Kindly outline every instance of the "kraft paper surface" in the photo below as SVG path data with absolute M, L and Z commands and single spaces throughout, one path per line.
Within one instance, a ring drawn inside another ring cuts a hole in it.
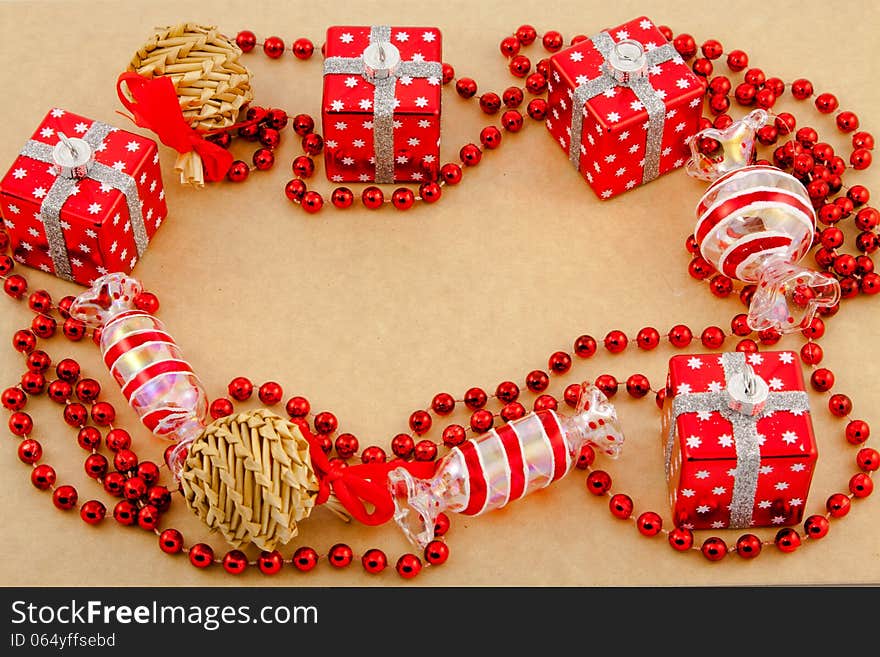
M 706 186 L 678 171 L 605 202 L 598 200 L 542 126 L 527 119 L 523 132 L 509 135 L 435 205 L 400 213 L 388 205 L 376 213 L 360 208 L 309 215 L 288 202 L 283 191 L 301 144 L 290 128 L 284 130 L 274 170 L 254 173 L 244 184 L 218 183 L 196 190 L 178 185 L 174 151 L 159 145 L 170 214 L 133 273 L 162 300 L 159 315 L 215 399 L 236 375 L 281 382 L 286 394 L 308 396 L 314 411 L 331 410 L 362 445 L 385 446 L 438 391 L 449 391 L 459 399 L 474 384 L 491 391 L 503 380 L 519 381 L 585 332 L 599 339 L 614 328 L 633 336 L 645 325 L 666 332 L 674 324 L 729 327 L 730 317 L 744 310 L 736 295 L 721 301 L 688 275 L 684 243 L 694 226 L 694 206 Z M 497 45 L 521 23 L 587 36 L 642 15 L 696 37 L 747 51 L 753 65 L 788 82 L 804 76 L 859 115 L 863 129 L 878 133 L 880 94 L 871 57 L 829 55 L 828 44 L 871 43 L 880 25 L 880 11 L 870 3 L 782 2 L 695 3 L 667 1 L 447 2 L 189 2 L 17 2 L 0 4 L 0 48 L 5 55 L 0 164 L 5 171 L 48 108 L 59 107 L 145 134 L 118 113 L 115 80 L 154 28 L 187 21 L 216 25 L 229 36 L 248 28 L 260 36 L 309 37 L 317 44 L 313 59 L 302 63 L 289 52 L 275 61 L 256 51 L 241 60 L 254 72 L 255 103 L 320 118 L 321 46 L 327 26 L 386 24 L 440 27 L 445 60 L 488 92 L 515 84 Z M 719 564 L 671 550 L 662 535 L 649 539 L 608 512 L 608 498 L 588 494 L 582 470 L 546 489 L 485 517 L 452 516 L 449 562 L 427 570 L 406 586 L 621 586 L 879 584 L 880 576 L 880 499 L 854 500 L 849 517 L 833 522 L 828 536 L 787 555 L 770 548 L 753 562 L 731 555 Z M 112 521 L 112 498 L 85 475 L 75 431 L 61 421 L 61 408 L 43 397 L 29 403 L 46 461 L 56 468 L 59 483 L 75 484 L 81 499 L 101 499 L 109 506 L 108 519 L 96 528 L 54 508 L 49 492 L 36 491 L 9 435 L 0 450 L 1 583 L 5 585 L 180 585 L 401 586 L 392 566 L 381 577 L 366 575 L 358 563 L 342 571 L 323 563 L 307 576 L 290 568 L 270 580 L 254 569 L 235 580 L 218 567 L 198 571 L 183 555 L 164 555 L 153 534 Z M 845 300 L 821 342 L 840 391 L 852 395 L 855 416 L 880 427 L 879 298 Z M 596 460 L 614 479 L 614 490 L 632 495 L 637 512 L 655 510 L 671 525 L 664 480 L 660 414 L 651 397 L 634 401 L 622 390 L 614 399 L 627 436 L 618 461 Z M 805 514 L 822 513 L 829 494 L 846 491 L 858 450 L 843 439 L 845 421 L 829 416 L 826 397 L 810 392 L 820 456 Z M 392 562 L 411 548 L 394 524 L 376 528 L 347 525 L 326 509 L 317 509 L 283 553 L 308 544 L 323 554 L 336 542 L 347 542 L 358 553 L 380 546 Z M 139 425 L 89 340 L 74 344 L 59 336 L 45 343 L 52 358 L 75 357 L 118 410 L 118 425 L 132 430 L 137 455 L 160 462 L 165 445 Z M 551 392 L 559 396 L 566 385 L 610 372 L 621 380 L 639 371 L 661 388 L 672 348 L 665 344 L 651 352 L 600 353 L 552 381 Z M 476 141 L 483 126 L 500 122 L 449 89 L 443 90 L 443 161 L 457 160 L 460 145 Z M 0 387 L 13 386 L 25 368 L 9 345 L 10 335 L 32 321 L 24 302 L 0 299 Z M 847 157 L 851 148 L 830 117 L 787 96 L 775 110 L 791 112 Z M 189 544 L 206 541 L 221 555 L 228 548 L 176 499 L 162 524 L 179 528 Z M 47 288 L 56 300 L 83 288 L 21 266 L 33 289 Z M 866 172 L 847 172 L 845 182 L 880 192 L 878 164 Z M 321 161 L 310 185 L 330 196 Z M 237 157 L 248 160 L 256 146 L 239 140 L 232 147 Z M 851 254 L 857 231 L 849 218 L 842 222 Z M 799 349 L 804 339 L 799 334 L 780 341 L 778 348 Z M 538 44 L 523 51 L 535 62 L 545 54 Z M 731 545 L 743 531 L 716 530 Z M 761 527 L 753 532 L 771 541 L 776 530 Z M 441 424 L 427 436 L 439 441 Z

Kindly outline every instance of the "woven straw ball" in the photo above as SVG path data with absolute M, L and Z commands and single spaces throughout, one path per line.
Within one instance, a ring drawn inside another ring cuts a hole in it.
M 215 27 L 186 23 L 171 27 L 161 28 L 134 54 L 128 69 L 148 78 L 163 76 L 170 78 L 175 87 L 184 117 L 191 127 L 202 130 L 222 129 L 234 124 L 238 119 L 239 111 L 253 99 L 250 71 L 238 61 L 242 53 L 234 41 L 217 32 Z
M 311 466 L 308 442 L 296 425 L 264 409 L 258 409 L 221 418 L 210 424 L 191 444 L 180 475 L 181 488 L 188 506 L 210 527 L 219 531 L 232 546 L 239 547 L 252 543 L 264 550 L 270 551 L 297 536 L 297 523 L 308 517 L 314 505 L 318 487 L 318 480 Z

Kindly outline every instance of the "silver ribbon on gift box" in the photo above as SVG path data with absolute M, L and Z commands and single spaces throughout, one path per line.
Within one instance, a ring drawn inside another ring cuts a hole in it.
M 341 57 L 327 57 L 324 62 L 324 74 L 344 74 L 361 75 L 374 86 L 373 111 L 373 131 L 375 166 L 375 183 L 392 183 L 394 179 L 394 115 L 397 79 L 401 77 L 424 78 L 435 77 L 442 80 L 442 66 L 440 62 L 403 60 L 391 62 L 381 75 L 375 75 L 373 63 L 365 61 L 365 55 L 353 58 Z M 365 53 L 372 48 L 382 57 L 378 62 L 382 66 L 385 61 L 385 54 L 395 53 L 395 57 L 400 57 L 396 47 L 391 44 L 391 27 L 386 25 L 370 27 L 370 46 Z
M 59 277 L 68 280 L 74 280 L 61 222 L 62 207 L 78 186 L 79 178 L 59 174 L 41 202 L 40 213 L 55 274 Z M 83 167 L 85 176 L 119 191 L 124 195 L 128 209 L 138 257 L 142 255 L 149 243 L 142 212 L 142 205 L 134 178 L 119 170 L 93 160 Z M 54 148 L 48 144 L 30 139 L 21 150 L 20 154 L 42 162 L 55 165 L 56 161 L 53 155 Z M 80 139 L 89 145 L 94 153 L 114 128 L 102 122 L 95 121 Z
M 757 408 L 753 414 L 736 410 L 732 407 L 737 405 L 727 389 L 717 392 L 689 393 L 676 395 L 672 401 L 672 413 L 665 448 L 665 469 L 667 481 L 671 476 L 672 457 L 676 436 L 677 419 L 682 413 L 717 412 L 732 425 L 736 454 L 736 465 L 730 511 L 730 528 L 743 528 L 751 526 L 756 494 L 761 458 L 757 429 L 757 423 L 762 418 L 777 411 L 809 412 L 809 404 L 806 392 L 798 391 L 768 392 L 762 408 Z M 739 352 L 721 354 L 722 365 L 727 386 L 736 378 L 743 377 L 747 369 L 746 354 Z
M 602 56 L 606 63 L 599 76 L 576 87 L 573 97 L 569 158 L 576 169 L 580 169 L 584 109 L 587 102 L 593 98 L 609 90 L 619 86 L 631 89 L 647 111 L 648 119 L 645 159 L 642 182 L 646 183 L 658 177 L 660 157 L 666 110 L 664 102 L 650 83 L 647 69 L 673 59 L 679 55 L 670 43 L 644 52 L 644 70 L 642 75 L 619 75 L 620 71 L 609 65 L 613 51 L 617 44 L 608 32 L 604 31 L 589 38 L 594 47 Z

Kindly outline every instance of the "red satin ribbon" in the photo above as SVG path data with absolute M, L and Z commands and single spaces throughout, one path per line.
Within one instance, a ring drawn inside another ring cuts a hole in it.
M 394 513 L 394 504 L 387 483 L 387 475 L 389 471 L 398 467 L 405 467 L 414 477 L 425 478 L 432 476 L 437 465 L 433 462 L 408 462 L 398 459 L 383 463 L 360 464 L 340 467 L 336 464 L 332 464 L 320 446 L 319 440 L 302 424 L 298 423 L 309 443 L 312 466 L 319 478 L 319 490 L 315 504 L 325 503 L 332 492 L 352 517 L 364 524 L 373 526 L 383 524 L 392 518 Z M 374 506 L 373 512 L 368 512 L 365 503 Z
M 206 181 L 216 181 L 224 178 L 233 161 L 231 153 L 218 145 L 204 139 L 201 133 L 188 125 L 183 116 L 176 92 L 170 79 L 166 77 L 157 77 L 149 79 L 132 72 L 124 72 L 119 77 L 117 83 L 117 91 L 120 101 L 132 114 L 134 122 L 139 126 L 153 131 L 164 144 L 183 154 L 194 150 L 202 160 Z M 131 99 L 123 92 L 122 85 L 126 85 Z

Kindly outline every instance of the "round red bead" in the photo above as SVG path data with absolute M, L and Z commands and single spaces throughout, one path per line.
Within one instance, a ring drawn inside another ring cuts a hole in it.
M 746 559 L 751 559 L 757 557 L 760 553 L 762 549 L 762 542 L 758 537 L 753 534 L 743 534 L 736 542 L 736 550 L 738 555 Z
M 594 470 L 588 475 L 586 484 L 589 491 L 596 495 L 603 495 L 611 488 L 612 480 L 609 474 L 602 470 Z
M 396 565 L 396 569 L 399 575 L 405 579 L 410 579 L 418 575 L 422 567 L 421 561 L 415 554 L 407 553 L 400 557 Z
M 317 564 L 319 558 L 317 553 L 313 548 L 304 546 L 299 548 L 294 552 L 292 560 L 295 567 L 302 572 L 306 572 L 312 570 Z
M 198 568 L 206 568 L 212 564 L 214 560 L 214 551 L 210 546 L 204 543 L 197 543 L 190 548 L 189 553 L 189 559 L 192 565 Z
M 295 56 L 299 59 L 305 60 L 311 57 L 314 51 L 314 45 L 311 40 L 304 38 L 297 38 L 292 45 L 292 50 Z
M 622 331 L 616 330 L 612 330 L 604 337 L 604 345 L 607 350 L 612 353 L 619 353 L 625 350 L 628 343 L 628 338 Z
M 338 421 L 334 414 L 325 411 L 317 414 L 314 419 L 314 426 L 317 433 L 324 435 L 330 434 L 336 430 L 338 426 Z
M 832 517 L 837 518 L 847 515 L 851 506 L 850 498 L 846 495 L 841 493 L 837 493 L 830 495 L 826 502 L 826 509 Z
M 452 424 L 445 428 L 442 433 L 442 439 L 445 445 L 449 447 L 457 446 L 466 440 L 466 432 L 463 426 L 456 424 Z
M 794 552 L 801 544 L 801 539 L 797 531 L 791 528 L 782 528 L 777 533 L 774 542 L 777 548 L 781 551 L 787 553 Z
M 384 463 L 387 457 L 383 449 L 377 446 L 370 446 L 363 450 L 361 456 L 362 463 Z
M 475 387 L 467 390 L 464 396 L 464 400 L 465 404 L 469 409 L 474 410 L 480 409 L 484 407 L 488 400 L 488 396 L 483 389 Z
M 528 389 L 534 392 L 543 392 L 549 385 L 549 377 L 546 372 L 539 370 L 532 370 L 526 377 L 526 385 Z
M 392 194 L 391 201 L 393 206 L 398 210 L 407 210 L 413 206 L 415 199 L 415 195 L 412 190 L 405 188 L 397 188 Z
M 361 561 L 365 571 L 372 574 L 376 574 L 384 570 L 387 566 L 387 557 L 383 551 L 378 549 L 370 549 L 362 556 Z
M 40 460 L 42 456 L 42 449 L 41 445 L 37 440 L 31 439 L 25 439 L 20 442 L 17 451 L 19 459 L 26 464 L 33 464 Z
M 506 422 L 510 422 L 526 415 L 526 409 L 519 401 L 508 402 L 501 410 L 500 413 L 501 418 Z
M 406 458 L 414 451 L 415 443 L 413 439 L 409 434 L 402 433 L 397 435 L 392 439 L 391 446 L 392 453 L 401 458 Z
M 575 341 L 573 349 L 576 355 L 582 358 L 588 358 L 596 354 L 597 346 L 596 340 L 592 336 L 586 335 L 580 335 Z
M 704 557 L 711 561 L 719 561 L 725 557 L 727 553 L 727 547 L 725 542 L 719 537 L 708 537 L 703 543 L 701 547 L 701 551 Z
M 361 198 L 363 205 L 369 209 L 374 210 L 380 208 L 384 203 L 384 194 L 380 188 L 375 186 L 369 186 L 363 190 Z
M 270 575 L 278 573 L 283 568 L 283 558 L 281 554 L 278 550 L 274 550 L 270 551 L 262 551 L 257 560 L 257 565 L 261 573 L 265 575 Z
M 432 565 L 440 565 L 446 562 L 449 556 L 449 549 L 445 542 L 436 540 L 429 542 L 424 551 L 424 556 L 426 561 Z
M 73 486 L 67 485 L 57 487 L 53 493 L 53 503 L 59 510 L 69 510 L 75 507 L 78 500 L 78 495 L 76 490 Z
M 681 551 L 689 550 L 693 545 L 694 537 L 692 531 L 685 528 L 677 527 L 669 532 L 668 539 L 670 545 L 675 549 Z
M 248 558 L 242 551 L 235 549 L 226 553 L 223 559 L 222 564 L 225 571 L 234 575 L 240 574 L 246 570 L 248 565 Z
M 489 411 L 481 408 L 473 413 L 470 419 L 470 425 L 473 430 L 478 433 L 484 433 L 492 428 L 494 421 L 494 415 Z
M 328 560 L 334 567 L 341 568 L 347 567 L 353 559 L 353 551 L 349 546 L 343 543 L 337 543 L 330 548 L 328 555 Z
M 852 476 L 849 483 L 849 488 L 852 494 L 858 498 L 868 497 L 873 491 L 873 482 L 871 476 L 864 472 L 860 472 Z
M 269 57 L 275 59 L 281 57 L 285 50 L 285 45 L 283 40 L 276 36 L 271 36 L 265 39 L 263 46 L 264 53 Z
M 644 536 L 651 537 L 656 535 L 662 530 L 662 518 L 655 512 L 648 511 L 639 515 L 636 522 L 639 532 Z
M 825 368 L 820 368 L 812 372 L 811 379 L 811 384 L 816 391 L 823 392 L 829 390 L 833 387 L 835 379 L 833 373 L 829 370 Z
M 100 523 L 106 515 L 106 508 L 103 503 L 97 500 L 88 500 L 80 507 L 80 516 L 85 523 L 93 525 Z
M 857 464 L 860 469 L 866 472 L 872 472 L 877 470 L 880 465 L 880 453 L 876 450 L 872 448 L 861 448 L 858 453 L 856 459 Z
M 640 398 L 645 396 L 651 389 L 649 380 L 645 375 L 637 373 L 629 376 L 626 382 L 626 388 L 629 395 L 635 398 Z
M 353 203 L 354 199 L 354 194 L 349 188 L 343 187 L 336 187 L 331 194 L 331 202 L 336 208 L 343 209 L 350 207 Z
M 870 428 L 867 422 L 860 420 L 852 420 L 847 425 L 845 432 L 846 440 L 851 444 L 856 445 L 864 443 L 870 436 Z
M 823 515 L 812 515 L 805 520 L 804 529 L 807 535 L 812 539 L 820 539 L 827 535 L 830 525 L 829 521 Z
M 618 493 L 612 496 L 609 502 L 609 508 L 612 514 L 619 519 L 628 519 L 632 514 L 634 505 L 632 499 L 627 495 Z
M 688 346 L 692 340 L 693 335 L 690 329 L 684 325 L 676 325 L 671 328 L 668 336 L 671 344 L 678 348 L 683 348 Z

